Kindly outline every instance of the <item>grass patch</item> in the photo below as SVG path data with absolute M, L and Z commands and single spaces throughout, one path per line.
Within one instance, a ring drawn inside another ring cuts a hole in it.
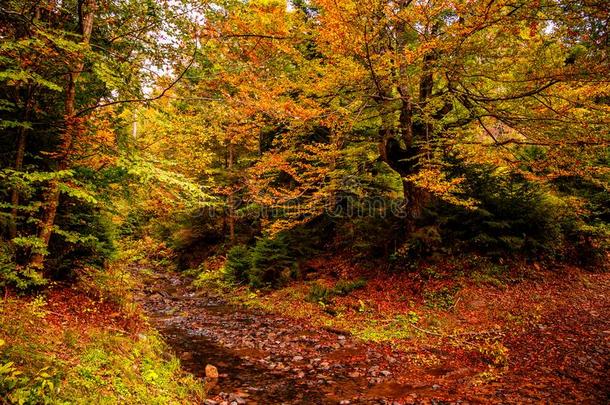
M 385 342 L 397 340 L 410 339 L 417 336 L 416 331 L 412 326 L 421 320 L 416 313 L 412 311 L 406 314 L 400 314 L 389 320 L 382 320 L 370 319 L 364 327 L 359 327 L 351 330 L 352 334 L 365 341 L 381 342 Z
M 506 287 L 506 285 L 509 280 L 508 273 L 508 266 L 496 264 L 495 263 L 487 262 L 477 268 L 471 275 L 471 279 L 478 285 L 490 285 L 502 289 Z
M 432 309 L 449 310 L 453 309 L 456 303 L 455 295 L 459 289 L 457 286 L 450 288 L 446 287 L 436 290 L 426 290 L 423 294 L 424 301 L 427 307 Z
M 70 403 L 123 404 L 169 404 L 202 403 L 204 396 L 203 385 L 192 376 L 183 372 L 177 359 L 168 354 L 164 342 L 153 331 L 123 332 L 111 320 L 114 314 L 98 315 L 83 308 L 89 301 L 83 300 L 83 306 L 71 306 L 69 302 L 62 302 L 49 308 L 51 303 L 40 297 L 35 299 L 19 298 L 10 298 L 0 301 L 0 397 L 8 404 L 66 404 Z M 63 307 L 65 313 L 57 313 Z

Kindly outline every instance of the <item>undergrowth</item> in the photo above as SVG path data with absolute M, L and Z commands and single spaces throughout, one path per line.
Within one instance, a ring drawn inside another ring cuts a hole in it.
M 169 404 L 202 403 L 204 398 L 203 385 L 191 375 L 181 370 L 179 360 L 168 352 L 164 342 L 153 330 L 147 329 L 132 298 L 130 289 L 135 281 L 130 274 L 116 266 L 103 271 L 94 269 L 80 270 L 78 284 L 72 287 L 57 286 L 36 297 L 7 295 L 0 302 L 0 403 L 17 404 Z

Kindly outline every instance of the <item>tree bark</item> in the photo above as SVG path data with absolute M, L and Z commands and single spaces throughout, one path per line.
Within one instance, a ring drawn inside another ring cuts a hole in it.
M 402 76 L 397 74 L 395 87 L 400 97 L 402 104 L 399 111 L 398 126 L 384 122 L 382 125 L 379 148 L 381 157 L 389 166 L 401 176 L 406 207 L 406 225 L 409 232 L 415 230 L 417 221 L 422 215 L 427 204 L 431 201 L 432 197 L 429 192 L 419 187 L 407 178 L 420 170 L 420 157 L 422 150 L 419 142 L 427 141 L 432 131 L 431 124 L 419 122 L 414 119 L 414 115 L 425 107 L 432 95 L 434 80 L 432 65 L 435 60 L 435 53 L 431 52 L 424 56 L 422 67 L 423 71 L 419 84 L 419 97 L 415 98 L 410 94 L 408 87 L 400 83 Z M 402 44 L 396 44 L 397 49 L 402 49 Z M 399 139 L 403 142 L 404 147 L 400 144 Z
M 426 190 L 403 178 L 403 194 L 408 208 L 407 217 L 407 225 L 408 231 L 412 232 L 416 227 L 416 222 L 421 218 L 426 207 L 431 200 L 431 194 Z
M 231 245 L 235 245 L 235 209 L 234 192 L 235 191 L 231 190 L 228 199 L 228 203 L 229 211 L 228 216 L 229 236 Z M 234 146 L 232 142 L 228 144 L 228 157 L 227 168 L 232 179 L 233 177 L 234 153 Z
M 20 200 L 19 189 L 15 186 L 11 192 L 11 216 L 9 228 L 9 233 L 11 240 L 17 236 L 17 227 L 18 207 Z M 17 138 L 17 146 L 15 162 L 15 171 L 22 171 L 25 152 L 27 132 L 27 128 L 23 125 L 19 130 Z M 24 124 L 30 120 L 32 107 L 31 86 L 29 86 L 25 105 L 24 120 Z
M 78 54 L 74 63 L 70 68 L 66 87 L 65 106 L 65 128 L 61 137 L 61 143 L 58 158 L 57 171 L 66 170 L 69 166 L 69 161 L 74 139 L 79 130 L 79 126 L 75 111 L 76 84 L 85 63 L 85 56 L 82 53 Z M 59 179 L 52 179 L 43 195 L 42 208 L 42 216 L 39 228 L 38 236 L 44 248 L 48 248 L 49 243 L 52 232 L 59 203 L 60 189 Z M 81 44 L 87 46 L 90 42 L 94 19 L 94 15 L 97 8 L 97 0 L 80 0 L 78 4 L 79 12 L 79 24 L 81 31 Z M 44 254 L 36 251 L 32 256 L 29 263 L 31 267 L 42 268 L 44 263 Z

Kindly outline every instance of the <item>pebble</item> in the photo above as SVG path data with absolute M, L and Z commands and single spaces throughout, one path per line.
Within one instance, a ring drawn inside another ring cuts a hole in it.
M 219 376 L 218 371 L 216 367 L 210 364 L 207 364 L 205 368 L 205 376 L 208 378 L 217 379 Z
M 246 401 L 242 398 L 234 394 L 231 394 L 229 397 L 229 402 L 230 400 L 232 404 L 237 405 L 241 405 L 246 404 Z

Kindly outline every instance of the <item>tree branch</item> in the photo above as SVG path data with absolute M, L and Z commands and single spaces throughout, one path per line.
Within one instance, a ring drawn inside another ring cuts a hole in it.
M 76 113 L 76 116 L 80 117 L 94 110 L 114 105 L 129 103 L 142 103 L 154 101 L 164 97 L 166 93 L 174 87 L 184 76 L 187 72 L 192 66 L 196 58 L 198 50 L 197 46 L 197 42 L 195 42 L 195 50 L 191 59 L 187 65 L 177 77 L 170 84 L 170 85 L 163 89 L 160 94 L 153 97 L 147 98 L 135 98 L 131 99 L 117 100 L 102 104 L 100 104 L 82 109 Z

